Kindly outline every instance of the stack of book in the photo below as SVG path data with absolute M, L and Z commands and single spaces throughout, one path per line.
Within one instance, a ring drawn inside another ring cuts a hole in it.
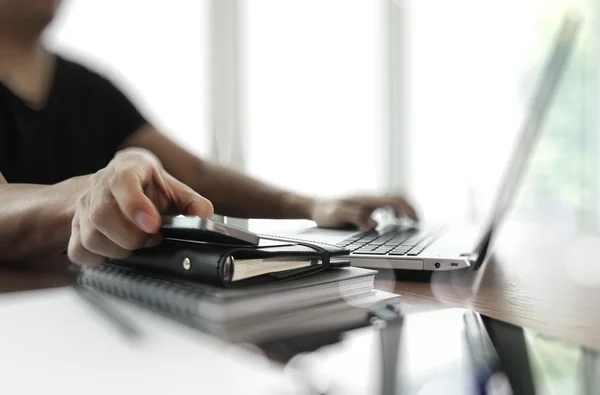
M 110 262 L 98 267 L 79 267 L 77 281 L 80 286 L 139 304 L 223 339 L 234 342 L 257 342 L 329 330 L 355 327 L 367 323 L 369 309 L 382 303 L 398 299 L 396 295 L 374 290 L 374 270 L 350 267 L 348 262 L 335 258 L 346 253 L 332 246 L 313 246 L 288 242 L 271 243 L 257 247 L 238 247 L 192 243 L 166 239 L 159 247 L 137 251 L 128 259 Z

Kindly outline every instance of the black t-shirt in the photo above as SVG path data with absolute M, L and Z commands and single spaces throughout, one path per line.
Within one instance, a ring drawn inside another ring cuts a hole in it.
M 53 84 L 45 108 L 35 110 L 0 83 L 0 171 L 9 183 L 53 184 L 75 176 L 93 173 L 106 166 L 113 157 L 124 139 L 137 130 L 147 122 L 135 107 L 111 82 L 86 68 L 61 57 L 57 57 Z

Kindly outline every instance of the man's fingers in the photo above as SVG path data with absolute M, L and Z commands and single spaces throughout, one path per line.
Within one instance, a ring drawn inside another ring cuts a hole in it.
M 393 208 L 397 216 L 405 215 L 416 221 L 418 220 L 418 215 L 412 206 L 403 198 L 399 196 L 375 197 L 368 196 L 364 197 L 359 197 L 350 200 L 353 202 L 365 206 L 372 210 L 383 207 L 390 206 Z
M 115 244 L 125 250 L 132 251 L 143 247 L 148 242 L 148 234 L 141 230 L 139 227 L 124 216 L 114 197 L 110 193 L 110 191 L 104 189 L 91 192 L 89 214 L 87 219 L 91 225 Z
M 404 199 L 399 197 L 397 197 L 392 199 L 389 203 L 393 208 L 397 216 L 405 215 L 415 221 L 419 219 L 417 214 L 413 207 Z
M 158 246 L 162 241 L 163 240 L 163 236 L 159 233 L 157 234 L 151 235 L 149 239 L 146 242 L 144 246 L 144 248 L 149 248 Z
M 377 227 L 377 222 L 371 217 L 372 211 L 368 210 L 367 212 L 363 212 L 363 214 L 360 220 L 360 224 L 357 224 L 362 228 L 363 228 L 367 230 L 371 230 Z
M 165 181 L 171 194 L 170 198 L 175 208 L 182 214 L 194 216 L 198 216 L 204 218 L 209 218 L 213 216 L 214 210 L 212 203 L 207 199 L 203 197 L 186 185 L 169 175 L 165 174 Z
M 148 234 L 154 234 L 159 231 L 161 224 L 161 215 L 150 197 L 145 194 L 143 185 L 138 175 L 132 172 L 124 172 L 109 180 L 111 192 L 120 209 L 127 218 Z M 155 194 L 164 195 L 159 198 L 167 198 L 171 204 L 179 213 L 209 218 L 213 216 L 213 207 L 210 201 L 198 194 L 190 188 L 165 172 L 161 174 L 155 174 L 150 182 L 155 183 L 154 188 Z
M 81 215 L 78 217 L 79 227 L 79 242 L 85 249 L 93 254 L 109 258 L 124 258 L 129 256 L 131 249 L 127 249 L 120 246 L 115 243 L 110 239 L 99 231 L 97 223 L 101 217 L 103 221 L 113 221 L 121 216 L 120 212 L 114 213 L 106 210 L 107 205 L 100 205 L 101 209 L 95 209 L 90 202 L 87 211 L 88 215 Z M 93 213 L 102 213 L 96 214 Z
M 106 258 L 102 256 L 97 255 L 85 249 L 82 244 L 80 238 L 80 229 L 78 223 L 74 223 L 72 227 L 72 231 L 68 246 L 68 256 L 70 260 L 75 263 L 83 265 L 96 266 L 100 265 L 105 262 Z
M 135 173 L 127 171 L 113 176 L 109 179 L 110 190 L 113 196 L 124 215 L 146 233 L 153 234 L 159 231 L 161 223 L 161 218 L 157 209 L 149 198 L 145 195 L 141 179 Z
M 337 210 L 335 215 L 340 223 L 351 223 L 363 229 L 368 230 L 375 228 L 378 224 L 370 217 L 371 211 L 369 210 L 365 210 L 358 207 L 354 207 L 350 205 L 340 205 Z
M 93 254 L 109 258 L 123 259 L 130 255 L 131 251 L 123 248 L 114 243 L 114 242 L 98 231 L 90 227 L 80 229 L 80 243 L 85 249 Z

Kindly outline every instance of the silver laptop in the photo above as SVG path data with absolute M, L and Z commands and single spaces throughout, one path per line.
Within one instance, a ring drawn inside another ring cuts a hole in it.
M 483 264 L 495 230 L 502 221 L 514 195 L 535 142 L 538 137 L 548 110 L 579 30 L 580 22 L 579 18 L 568 13 L 563 19 L 552 50 L 539 83 L 531 101 L 529 110 L 502 181 L 487 223 L 481 230 L 462 229 L 449 226 L 431 227 L 420 226 L 408 227 L 394 223 L 381 225 L 375 230 L 363 232 L 357 231 L 344 231 L 316 228 L 312 228 L 294 234 L 299 238 L 333 244 L 346 248 L 351 251 L 350 257 L 352 265 L 361 267 L 402 269 L 428 271 L 443 271 L 470 268 L 475 271 Z

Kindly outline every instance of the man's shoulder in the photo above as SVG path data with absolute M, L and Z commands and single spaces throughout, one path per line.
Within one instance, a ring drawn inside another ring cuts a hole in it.
M 89 66 L 60 54 L 56 54 L 57 66 L 59 68 L 59 72 L 65 80 L 76 85 L 95 88 L 95 90 L 102 89 L 101 87 L 112 88 L 113 84 L 109 79 L 98 71 Z

